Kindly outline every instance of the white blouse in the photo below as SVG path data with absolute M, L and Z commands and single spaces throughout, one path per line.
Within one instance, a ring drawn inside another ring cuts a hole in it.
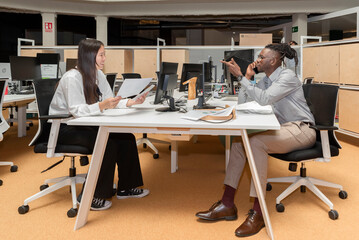
M 79 117 L 95 115 L 99 115 L 101 112 L 99 106 L 99 102 L 92 104 L 87 104 L 85 98 L 83 87 L 83 83 L 82 76 L 77 69 L 72 69 L 64 74 L 60 80 L 57 88 L 49 108 L 49 115 L 66 114 L 71 114 L 75 117 Z M 101 93 L 102 93 L 102 97 L 100 97 L 100 101 L 104 100 L 111 97 L 114 97 L 113 93 L 107 81 L 106 77 L 102 71 L 98 69 L 97 74 L 98 86 Z M 126 99 L 120 101 L 116 108 L 125 108 L 128 100 Z

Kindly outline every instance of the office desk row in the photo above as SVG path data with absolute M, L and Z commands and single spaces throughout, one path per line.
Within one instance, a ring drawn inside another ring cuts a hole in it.
M 22 137 L 26 136 L 26 111 L 27 105 L 35 100 L 35 94 L 22 95 L 18 95 L 14 94 L 12 95 L 5 95 L 4 98 L 3 107 L 17 107 L 18 109 L 17 113 L 18 125 L 18 137 Z
M 179 135 L 185 134 L 194 135 L 225 135 L 227 138 L 226 144 L 229 145 L 229 136 L 233 135 L 242 136 L 250 168 L 263 214 L 267 232 L 270 238 L 273 239 L 273 235 L 270 221 L 266 205 L 256 169 L 246 129 L 279 129 L 280 125 L 273 113 L 268 115 L 237 113 L 236 119 L 222 123 L 212 123 L 201 121 L 194 121 L 182 119 L 181 117 L 183 113 L 177 112 L 158 112 L 153 109 L 158 106 L 150 104 L 152 98 L 147 98 L 145 103 L 129 109 L 114 109 L 106 112 L 101 116 L 79 118 L 68 121 L 68 125 L 89 126 L 99 126 L 99 130 L 87 177 L 87 181 L 85 186 L 74 229 L 76 230 L 82 227 L 86 224 L 91 202 L 96 184 L 109 133 L 117 132 L 118 133 L 128 132 L 135 133 L 153 133 Z M 176 172 L 178 164 L 178 151 L 176 142 L 174 139 L 171 143 L 171 171 Z M 236 104 L 233 102 L 217 100 L 209 104 L 216 105 Z M 226 160 L 229 156 L 229 147 L 230 146 L 226 146 Z

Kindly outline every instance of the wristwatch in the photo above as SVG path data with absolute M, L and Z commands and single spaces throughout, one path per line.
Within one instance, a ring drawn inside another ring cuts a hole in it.
M 243 76 L 239 75 L 237 79 L 238 79 L 239 82 L 242 80 Z

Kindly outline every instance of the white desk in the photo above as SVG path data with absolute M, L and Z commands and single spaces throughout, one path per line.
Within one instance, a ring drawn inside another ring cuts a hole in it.
M 35 94 L 23 95 L 19 95 L 13 94 L 15 95 L 5 95 L 4 98 L 3 107 L 11 106 L 15 107 L 16 105 L 18 109 L 17 113 L 18 125 L 18 137 L 22 137 L 26 136 L 26 108 L 29 103 L 35 100 Z
M 276 118 L 273 114 L 269 115 L 249 114 L 237 113 L 237 119 L 222 123 L 211 123 L 200 121 L 196 122 L 179 118 L 182 113 L 176 112 L 169 112 L 165 113 L 153 111 L 153 107 L 145 104 L 132 109 L 124 109 L 116 116 L 106 116 L 86 117 L 70 120 L 68 125 L 76 125 L 99 126 L 99 130 L 87 177 L 87 181 L 84 190 L 77 218 L 74 229 L 77 230 L 86 224 L 89 211 L 104 153 L 109 133 L 117 132 L 146 133 L 173 134 L 216 135 L 242 135 L 243 140 L 251 171 L 257 193 L 263 214 L 267 232 L 271 239 L 273 239 L 273 235 L 270 221 L 266 205 L 256 169 L 246 129 L 279 129 L 280 126 Z M 175 158 L 175 164 L 170 164 L 177 167 L 177 145 L 175 141 L 172 144 L 172 149 L 171 158 Z M 227 104 L 231 102 L 222 102 L 221 105 Z

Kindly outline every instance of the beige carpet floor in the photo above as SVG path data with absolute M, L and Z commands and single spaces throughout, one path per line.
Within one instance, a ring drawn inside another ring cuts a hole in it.
M 87 225 L 78 231 L 74 231 L 75 218 L 67 218 L 66 213 L 72 205 L 68 187 L 30 203 L 30 211 L 24 215 L 19 215 L 17 209 L 27 197 L 37 192 L 45 179 L 66 175 L 70 164 L 68 160 L 48 172 L 42 174 L 39 172 L 60 159 L 47 159 L 43 154 L 35 154 L 28 144 L 37 131 L 36 122 L 25 138 L 17 138 L 16 125 L 6 132 L 3 140 L 0 144 L 0 161 L 12 161 L 19 167 L 18 172 L 11 173 L 8 167 L 0 167 L 0 177 L 4 182 L 0 189 L 0 240 L 15 239 L 125 239 L 167 240 L 208 239 L 237 239 L 233 232 L 246 217 L 246 213 L 253 203 L 248 196 L 249 192 L 250 173 L 247 166 L 239 186 L 235 201 L 239 216 L 238 220 L 209 223 L 200 221 L 194 216 L 197 211 L 208 209 L 214 202 L 220 199 L 223 192 L 224 166 L 224 148 L 216 136 L 199 136 L 197 143 L 185 142 L 179 143 L 179 169 L 177 173 L 170 174 L 170 152 L 167 144 L 156 144 L 160 152 L 160 159 L 153 159 L 151 151 L 139 148 L 140 157 L 145 187 L 151 190 L 150 195 L 142 199 L 112 200 L 113 206 L 108 210 L 100 212 L 90 212 Z M 339 199 L 337 190 L 321 188 L 324 194 L 331 200 L 339 214 L 339 219 L 335 221 L 328 218 L 328 207 L 310 192 L 302 193 L 298 190 L 282 202 L 286 208 L 284 213 L 278 213 L 275 209 L 275 199 L 289 184 L 273 184 L 273 190 L 267 193 L 266 199 L 275 238 L 280 240 L 297 239 L 309 240 L 314 239 L 359 239 L 359 232 L 357 228 L 359 221 L 359 147 L 359 140 L 345 136 L 340 136 L 343 149 L 338 157 L 333 158 L 331 163 L 306 163 L 308 176 L 310 176 L 342 184 L 350 196 L 345 200 Z M 288 164 L 270 158 L 268 177 L 295 175 L 287 170 Z M 264 228 L 259 234 L 246 239 L 269 239 Z M 85 173 L 88 167 L 81 167 L 77 161 L 77 173 Z

